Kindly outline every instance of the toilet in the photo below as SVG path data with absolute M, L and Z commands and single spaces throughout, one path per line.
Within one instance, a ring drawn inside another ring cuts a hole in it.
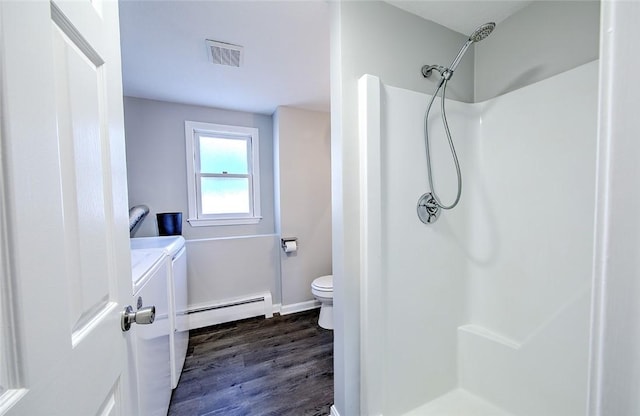
M 311 290 L 314 297 L 321 302 L 321 309 L 318 323 L 321 328 L 332 330 L 333 328 L 333 275 L 327 275 L 316 278 L 312 283 Z

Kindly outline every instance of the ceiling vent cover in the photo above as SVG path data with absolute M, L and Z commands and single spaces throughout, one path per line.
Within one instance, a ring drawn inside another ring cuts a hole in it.
M 208 49 L 209 60 L 214 64 L 236 67 L 240 67 L 243 62 L 243 47 L 241 46 L 228 43 L 210 40 L 206 40 L 207 49 Z

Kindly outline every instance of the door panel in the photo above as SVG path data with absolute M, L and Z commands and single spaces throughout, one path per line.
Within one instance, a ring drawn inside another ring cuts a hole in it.
M 103 180 L 104 136 L 106 123 L 99 108 L 105 108 L 102 69 L 103 61 L 97 58 L 95 62 L 77 45 L 54 22 L 53 31 L 53 48 L 58 134 L 61 164 L 61 179 L 68 269 L 67 274 L 70 299 L 70 317 L 74 340 L 79 333 L 86 332 L 88 324 L 104 314 L 113 304 L 114 297 L 109 288 L 109 256 L 106 225 L 107 213 Z
M 11 300 L 15 313 L 10 322 L 16 329 L 14 358 L 19 362 L 18 374 L 9 381 L 9 389 L 21 389 L 25 393 L 7 414 L 16 415 L 135 415 L 135 386 L 128 371 L 130 343 L 129 335 L 120 330 L 120 312 L 131 300 L 132 289 L 129 250 L 126 177 L 117 1 L 0 2 L 0 32 L 2 92 L 2 165 L 5 170 L 4 199 L 7 219 L 11 224 L 7 237 L 10 266 L 9 276 L 0 276 L 13 284 Z

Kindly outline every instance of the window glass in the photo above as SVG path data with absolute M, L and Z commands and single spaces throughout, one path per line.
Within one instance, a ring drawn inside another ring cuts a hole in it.
M 240 213 L 246 214 L 250 213 L 249 188 L 249 178 L 201 177 L 202 209 L 202 214 L 217 214 Z
M 191 121 L 185 121 L 187 188 L 189 215 L 187 220 L 191 226 L 241 225 L 258 224 L 261 219 L 260 194 L 259 131 L 256 127 L 233 126 Z
M 248 139 L 232 139 L 215 137 L 199 136 L 200 158 L 200 173 L 211 173 L 248 174 Z

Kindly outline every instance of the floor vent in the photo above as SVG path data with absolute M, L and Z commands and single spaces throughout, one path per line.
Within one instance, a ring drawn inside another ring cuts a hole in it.
M 243 62 L 243 48 L 242 46 L 211 40 L 206 40 L 207 49 L 208 49 L 209 60 L 214 64 L 236 67 L 240 67 Z

